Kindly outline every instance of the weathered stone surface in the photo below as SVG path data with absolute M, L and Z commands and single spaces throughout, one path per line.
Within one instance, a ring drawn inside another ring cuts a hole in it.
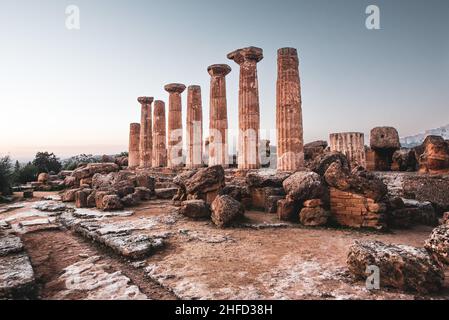
M 33 204 L 32 208 L 40 211 L 49 212 L 60 212 L 64 211 L 68 209 L 67 205 L 63 203 L 58 202 L 60 201 L 48 200 L 50 201 L 40 201 Z
M 164 199 L 171 199 L 177 194 L 178 190 L 177 188 L 158 188 L 160 189 L 155 189 L 155 194 L 157 198 Z
M 128 164 L 129 168 L 135 168 L 139 166 L 140 164 L 140 124 L 138 123 L 131 123 L 130 126 L 129 141 L 128 160 Z
M 321 176 L 324 176 L 330 165 L 331 165 L 335 162 L 336 162 L 340 163 L 341 167 L 346 170 L 350 171 L 350 166 L 346 156 L 339 152 L 331 152 L 329 153 L 323 154 L 323 155 L 316 159 L 315 160 L 311 165 L 311 170 L 317 173 Z
M 226 195 L 216 197 L 211 206 L 212 213 L 211 217 L 213 222 L 219 227 L 226 227 L 232 224 L 236 220 L 244 216 L 244 210 L 243 205 L 231 197 Z
M 419 224 L 431 226 L 438 226 L 438 219 L 435 211 L 431 203 L 427 201 L 421 202 L 416 200 L 408 199 L 402 199 L 404 203 L 405 208 L 415 209 L 412 216 L 412 220 L 414 224 Z
M 88 197 L 92 191 L 91 189 L 86 189 L 78 191 L 75 194 L 75 206 L 78 208 L 87 208 L 87 201 Z
M 167 167 L 167 157 L 166 134 L 166 127 L 165 104 L 163 101 L 157 100 L 154 102 L 153 137 L 153 158 L 152 163 L 153 167 Z
M 340 163 L 336 162 L 330 165 L 325 173 L 324 177 L 328 185 L 343 191 L 351 192 L 363 195 L 376 201 L 377 202 L 382 201 L 388 192 L 386 185 L 374 175 L 363 170 L 359 171 L 356 170 L 351 173 L 346 169 L 342 167 Z
M 34 195 L 33 191 L 29 190 L 25 191 L 23 193 L 23 198 L 26 199 L 30 199 L 34 197 Z
M 168 135 L 167 164 L 169 168 L 175 168 L 181 166 L 183 163 L 182 155 L 183 157 L 182 146 L 183 141 L 182 132 L 182 107 L 181 96 L 182 92 L 186 89 L 186 86 L 182 84 L 173 83 L 165 86 L 165 90 L 169 93 L 169 103 L 168 126 Z
M 284 199 L 284 196 L 281 196 L 271 195 L 267 197 L 265 201 L 265 212 L 270 213 L 277 213 L 278 207 L 278 201 Z
M 411 199 L 415 199 L 421 202 L 430 201 L 439 214 L 448 210 L 449 210 L 449 197 L 447 196 L 449 193 L 449 175 L 435 175 L 411 173 L 399 172 L 377 172 L 373 173 L 382 180 L 388 186 L 388 193 L 390 197 L 401 197 Z
M 138 197 L 139 200 L 146 201 L 150 200 L 154 194 L 149 188 L 143 187 L 137 187 L 136 189 L 135 187 L 135 191 L 133 194 Z
M 348 160 L 352 169 L 359 166 L 366 167 L 365 145 L 364 140 L 364 134 L 357 132 L 346 132 L 342 133 L 338 133 L 330 134 L 330 152 L 340 152 L 344 154 Z
M 37 294 L 34 273 L 28 256 L 24 253 L 16 253 L 14 254 L 9 254 L 6 256 L 0 256 L 0 299 L 14 299 L 18 300 L 23 299 L 35 299 Z
M 323 155 L 328 145 L 327 141 L 319 140 L 320 141 L 315 141 L 308 143 L 304 145 L 304 156 L 306 161 L 312 161 L 316 159 L 318 157 Z
M 59 277 L 59 281 L 65 285 L 65 288 L 59 292 L 54 298 L 57 299 L 67 299 L 71 296 L 83 293 L 86 300 L 145 300 L 147 298 L 139 289 L 136 285 L 130 285 L 131 280 L 119 271 L 110 273 L 108 264 L 101 261 L 101 257 L 97 256 L 93 256 L 66 267 L 63 274 Z
M 393 163 L 392 164 L 391 169 L 394 171 L 406 171 L 411 172 L 416 171 L 418 166 L 418 162 L 416 158 L 416 154 L 412 149 L 408 149 L 402 148 L 402 149 L 395 151 L 392 158 Z
M 372 199 L 360 194 L 349 192 L 339 190 L 335 188 L 330 188 L 330 200 L 332 217 L 339 225 L 357 228 L 368 228 L 383 229 L 387 227 L 386 212 L 386 206 L 378 203 Z
M 258 188 L 251 187 L 250 190 L 249 188 L 252 202 L 252 207 L 258 209 L 263 210 L 267 210 L 268 204 L 267 206 L 267 201 L 268 197 L 273 196 L 281 196 L 281 198 L 285 197 L 285 192 L 283 188 L 266 187 Z
M 107 174 L 105 173 L 115 172 L 119 170 L 120 168 L 117 164 L 113 163 L 90 163 L 82 167 L 78 168 L 72 172 L 72 177 L 74 177 L 78 180 L 85 178 L 93 177 L 94 174 L 98 173 Z
M 122 204 L 126 207 L 130 207 L 138 205 L 141 199 L 140 195 L 138 193 L 134 192 L 133 194 L 130 194 L 126 196 L 121 199 Z
M 122 210 L 123 208 L 123 206 L 121 202 L 119 197 L 116 195 L 104 195 L 102 199 L 102 210 L 107 211 Z
M 186 193 L 190 195 L 197 195 L 199 199 L 203 199 L 205 194 L 211 192 L 217 192 L 222 189 L 225 185 L 224 170 L 222 166 L 211 166 L 213 167 L 204 168 L 199 170 L 186 181 L 185 182 Z
M 444 264 L 449 265 L 449 227 L 448 223 L 443 225 L 439 226 L 433 230 L 429 238 L 425 244 L 425 248 L 430 252 L 436 257 L 438 261 Z
M 140 144 L 139 148 L 140 160 L 140 164 L 139 164 L 141 168 L 150 168 L 152 165 L 152 148 L 153 144 L 152 133 L 152 107 L 151 105 L 154 100 L 154 97 L 140 97 L 136 100 L 141 104 L 141 111 L 140 134 L 139 142 Z
M 284 221 L 289 221 L 294 219 L 297 214 L 300 207 L 299 203 L 289 198 L 285 199 L 282 199 L 278 201 L 277 206 L 277 213 L 279 220 Z
M 370 147 L 375 150 L 376 149 L 393 149 L 397 150 L 401 147 L 400 142 L 399 135 L 396 129 L 392 127 L 376 127 L 371 130 L 370 137 Z
M 250 192 L 247 186 L 243 185 L 231 185 L 227 184 L 219 193 L 221 195 L 228 195 L 240 202 L 244 199 L 246 198 L 250 198 L 251 197 Z
M 284 180 L 288 178 L 291 174 L 284 172 L 278 172 L 274 170 L 260 170 L 256 172 L 249 172 L 246 176 L 246 183 L 251 187 L 263 188 L 264 187 L 274 187 L 278 188 L 283 186 Z
M 390 245 L 375 241 L 368 241 L 362 242 L 356 241 L 351 247 L 348 256 L 347 262 L 349 270 L 356 278 L 362 279 L 366 279 L 367 275 L 366 271 L 368 266 L 377 266 L 380 270 L 380 285 L 383 287 L 391 287 L 408 291 L 416 291 L 420 293 L 438 292 L 442 286 L 444 278 L 443 270 L 438 266 L 426 250 L 404 245 Z
M 307 226 L 323 226 L 327 224 L 330 216 L 330 212 L 321 207 L 305 207 L 300 211 L 299 215 L 299 219 L 302 225 Z
M 65 202 L 71 202 L 75 201 L 75 196 L 76 192 L 80 191 L 80 189 L 70 189 L 66 191 L 65 191 L 62 197 L 62 201 Z
M 23 245 L 19 237 L 17 237 L 13 235 L 9 235 L 1 236 L 1 233 L 0 236 L 0 257 L 5 256 L 23 251 Z
M 326 191 L 323 185 L 321 177 L 317 173 L 304 171 L 302 172 L 297 172 L 292 175 L 286 179 L 283 183 L 283 187 L 286 192 L 290 198 L 301 203 L 307 200 L 321 198 L 325 195 Z
M 254 47 L 248 47 L 233 51 L 227 55 L 228 59 L 232 60 L 237 63 L 240 67 L 239 94 L 239 132 L 238 155 L 238 165 L 239 169 L 257 169 L 260 167 L 259 142 L 260 117 L 259 104 L 258 78 L 257 75 L 257 63 L 263 59 L 263 49 Z
M 211 76 L 210 85 L 210 93 L 209 142 L 208 148 L 209 162 L 209 166 L 221 165 L 226 169 L 229 165 L 228 135 L 227 134 L 228 126 L 227 111 L 226 88 L 226 75 L 231 72 L 231 68 L 226 63 L 208 66 L 208 72 Z
M 419 157 L 419 171 L 422 173 L 429 173 L 433 174 L 444 173 L 449 173 L 449 143 L 439 136 L 428 136 L 425 140 L 422 147 L 423 147 L 424 151 Z
M 186 168 L 198 168 L 202 166 L 203 153 L 202 151 L 203 129 L 202 101 L 201 94 L 201 87 L 196 85 L 188 87 L 187 108 L 186 138 L 187 142 Z
M 281 171 L 297 171 L 304 167 L 304 150 L 301 91 L 299 72 L 299 60 L 296 48 L 282 48 L 278 50 L 278 67 L 277 90 L 276 117 L 277 139 L 277 168 Z
M 194 219 L 198 219 L 207 218 L 211 216 L 211 213 L 208 207 L 205 202 L 206 201 L 200 200 L 190 200 L 186 201 L 183 201 L 180 210 L 179 209 L 180 214 Z

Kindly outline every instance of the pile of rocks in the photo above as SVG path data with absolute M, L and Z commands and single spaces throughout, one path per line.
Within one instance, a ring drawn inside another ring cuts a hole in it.
M 440 136 L 433 136 L 431 135 L 426 138 L 421 147 L 415 148 L 415 152 L 418 154 L 419 164 L 419 171 L 422 173 L 440 174 L 441 173 L 449 173 L 449 142 L 445 140 Z
M 63 194 L 62 199 L 65 203 L 75 201 L 76 208 L 91 208 L 95 207 L 104 211 L 115 210 L 121 210 L 125 207 L 137 205 L 140 201 L 152 199 L 155 195 L 155 181 L 153 177 L 147 173 L 143 172 L 137 173 L 126 171 L 103 173 L 98 173 L 98 167 L 92 170 L 93 166 L 89 169 L 85 168 L 82 175 L 81 173 L 74 174 L 79 177 L 84 176 L 89 172 L 95 172 L 92 177 L 80 178 L 80 187 L 69 189 Z M 110 170 L 115 166 L 105 166 L 106 171 Z
M 67 174 L 67 172 L 63 171 L 56 175 L 51 173 L 39 173 L 37 181 L 29 183 L 32 190 L 37 191 L 45 191 L 43 192 L 52 191 L 58 191 L 63 189 L 65 185 L 64 184 L 65 174 Z

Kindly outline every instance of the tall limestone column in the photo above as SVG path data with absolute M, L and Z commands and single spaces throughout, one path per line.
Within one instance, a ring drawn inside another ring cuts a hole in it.
M 165 104 L 163 101 L 157 100 L 154 103 L 153 131 L 153 148 L 152 167 L 167 167 L 167 159 L 166 136 L 166 127 Z
M 182 150 L 183 146 L 182 135 L 183 135 L 182 128 L 182 107 L 181 96 L 182 92 L 186 89 L 186 85 L 175 83 L 166 85 L 164 88 L 169 94 L 169 100 L 168 123 L 168 135 L 167 164 L 168 168 L 174 168 L 179 167 L 183 165 L 183 154 Z
M 128 163 L 128 167 L 131 169 L 138 167 L 140 164 L 140 124 L 138 123 L 131 123 L 130 126 L 129 142 Z
M 302 108 L 301 93 L 299 71 L 299 62 L 296 48 L 282 48 L 278 50 L 278 68 L 277 91 L 276 121 L 277 135 L 277 169 L 281 171 L 297 171 L 304 167 L 304 150 L 303 131 Z
M 202 144 L 203 130 L 202 125 L 203 121 L 202 110 L 202 106 L 201 87 L 196 85 L 188 86 L 187 109 L 186 136 L 187 142 L 187 146 L 186 167 L 192 169 L 201 167 L 203 154 L 202 149 Z
M 238 169 L 260 169 L 259 139 L 260 119 L 257 68 L 257 63 L 263 59 L 263 49 L 254 47 L 248 47 L 231 52 L 227 55 L 228 59 L 234 60 L 240 67 L 239 94 L 239 129 L 238 152 Z
M 216 64 L 208 67 L 208 72 L 211 76 L 210 87 L 210 98 L 209 141 L 209 166 L 220 165 L 226 168 L 229 166 L 228 135 L 227 105 L 226 90 L 226 75 L 231 72 L 231 67 L 225 64 Z
M 151 105 L 154 99 L 153 97 L 139 97 L 138 101 L 141 105 L 141 114 L 140 137 L 140 168 L 151 168 L 152 164 L 152 111 Z

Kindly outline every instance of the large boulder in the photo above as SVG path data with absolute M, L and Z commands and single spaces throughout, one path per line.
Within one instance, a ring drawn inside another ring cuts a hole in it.
M 213 223 L 214 223 L 219 227 L 226 227 L 232 224 L 236 220 L 244 216 L 244 209 L 243 205 L 231 197 L 227 195 L 223 195 L 221 196 L 217 196 L 211 205 L 212 215 L 211 215 Z
M 329 211 L 328 211 L 323 208 L 319 206 L 315 207 L 305 207 L 300 211 L 299 215 L 299 219 L 302 225 L 307 226 L 312 226 L 314 227 L 319 226 L 323 226 L 327 224 L 330 217 L 330 215 Z
M 328 168 L 324 176 L 326 182 L 330 186 L 339 190 L 349 192 L 360 194 L 377 202 L 383 200 L 387 194 L 388 190 L 383 181 L 367 171 L 358 169 L 351 172 L 346 168 L 337 162 L 333 162 Z
M 300 203 L 289 198 L 287 198 L 285 199 L 278 200 L 277 205 L 277 213 L 279 220 L 283 221 L 287 221 L 294 220 L 295 216 L 300 208 Z
M 261 170 L 254 172 L 249 172 L 246 177 L 246 182 L 249 187 L 261 188 L 266 187 L 272 187 L 277 188 L 281 187 L 284 180 L 289 177 L 290 174 L 285 172 L 279 172 L 275 170 Z
M 216 191 L 222 189 L 225 185 L 225 177 L 224 170 L 222 166 L 211 166 L 213 167 L 204 168 L 199 170 L 186 181 L 185 184 L 187 194 L 207 193 L 212 191 Z
M 424 151 L 419 158 L 420 172 L 425 173 L 445 173 L 449 172 L 449 143 L 440 136 L 428 136 L 423 143 L 423 147 Z
M 318 140 L 320 141 L 315 141 L 308 143 L 304 145 L 304 157 L 306 161 L 314 160 L 314 159 L 323 154 L 328 146 L 328 145 L 327 141 Z
M 75 197 L 76 193 L 77 192 L 81 189 L 78 188 L 76 189 L 72 189 L 66 190 L 62 196 L 62 201 L 65 202 L 71 202 L 75 201 Z
M 305 201 L 310 199 L 323 198 L 326 194 L 326 189 L 323 184 L 321 177 L 317 173 L 313 172 L 300 171 L 295 173 L 286 179 L 283 183 L 283 187 L 289 198 L 293 200 L 301 203 Z
M 79 180 L 86 178 L 92 177 L 94 174 L 99 173 L 104 173 L 102 174 L 119 171 L 120 167 L 117 164 L 113 163 L 90 163 L 86 165 L 79 168 L 78 168 L 72 172 L 72 176 Z
M 49 174 L 47 173 L 40 173 L 38 176 L 37 182 L 38 181 L 40 183 L 44 184 L 48 183 L 49 179 Z
M 124 208 L 122 202 L 121 204 L 120 198 L 116 195 L 106 195 L 102 197 L 102 210 L 105 211 L 110 211 L 121 210 Z
M 380 285 L 384 287 L 391 287 L 407 291 L 416 291 L 422 294 L 437 292 L 442 288 L 444 277 L 444 273 L 441 267 L 437 264 L 429 253 L 424 249 L 403 245 L 393 245 L 387 244 L 377 241 L 357 241 L 350 247 L 347 262 L 349 270 L 356 278 L 365 280 L 368 276 L 366 267 L 375 266 L 379 268 L 380 281 Z
M 211 214 L 211 213 L 206 203 L 202 200 L 190 200 L 182 202 L 179 212 L 179 213 L 187 217 L 195 219 L 209 218 Z
M 311 170 L 317 173 L 321 176 L 324 176 L 325 172 L 326 172 L 330 165 L 336 162 L 340 163 L 341 167 L 350 170 L 350 166 L 348 161 L 345 155 L 339 152 L 333 152 L 327 153 L 316 159 L 311 166 Z
M 444 224 L 439 226 L 433 230 L 429 238 L 425 244 L 425 248 L 430 252 L 442 263 L 449 265 L 449 224 Z
M 371 130 L 370 137 L 370 145 L 371 149 L 375 150 L 384 149 L 400 149 L 401 146 L 400 143 L 399 135 L 396 129 L 392 127 L 376 127 Z
M 393 155 L 392 160 L 393 162 L 391 167 L 393 171 L 406 171 L 411 172 L 416 171 L 418 166 L 418 162 L 416 158 L 416 154 L 414 150 L 410 149 L 402 148 L 402 149 L 395 151 Z

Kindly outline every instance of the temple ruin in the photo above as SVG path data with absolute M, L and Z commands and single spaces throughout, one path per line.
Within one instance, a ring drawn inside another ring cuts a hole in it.
M 344 133 L 336 133 L 330 134 L 330 150 L 343 153 L 347 158 L 350 163 L 351 168 L 355 168 L 359 166 L 366 167 L 365 145 L 364 140 L 364 134 L 356 132 L 346 132 Z
M 153 121 L 154 119 L 153 128 L 154 132 L 153 133 L 153 167 L 167 167 L 167 159 L 166 136 L 166 124 L 165 107 L 165 103 L 159 99 L 154 102 L 154 114 Z
M 131 123 L 130 126 L 129 145 L 128 166 L 130 168 L 134 169 L 140 165 L 140 124 L 138 123 Z

